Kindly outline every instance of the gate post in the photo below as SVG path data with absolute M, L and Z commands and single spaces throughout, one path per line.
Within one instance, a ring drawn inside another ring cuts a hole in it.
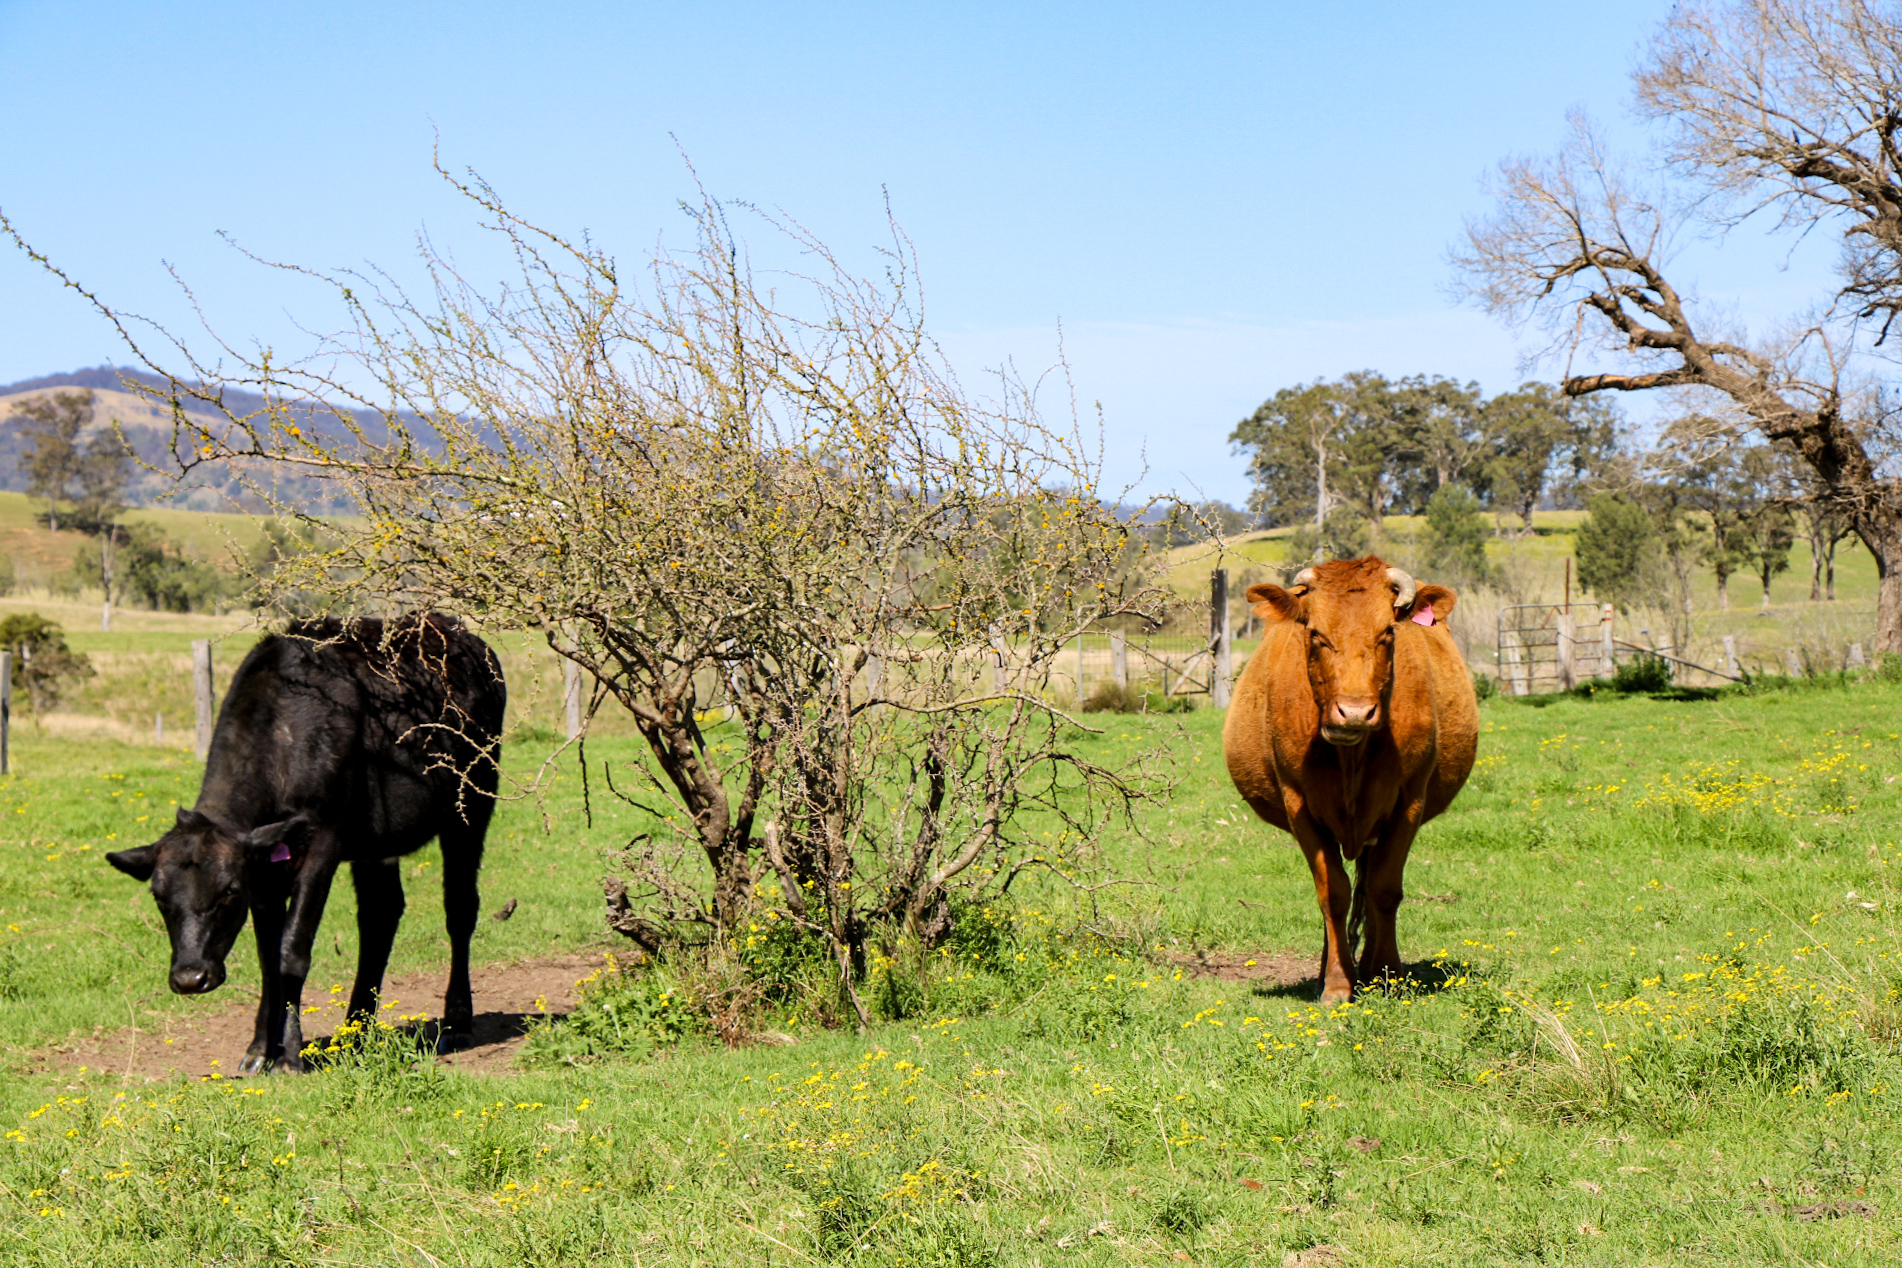
M 1110 632 L 1110 646 L 1111 664 L 1113 679 L 1119 690 L 1127 690 L 1128 684 L 1126 637 L 1124 631 L 1117 629 Z
M 1571 690 L 1576 684 L 1574 657 L 1575 653 L 1575 643 L 1573 619 L 1568 612 L 1559 616 L 1556 622 L 1558 670 L 1561 690 Z

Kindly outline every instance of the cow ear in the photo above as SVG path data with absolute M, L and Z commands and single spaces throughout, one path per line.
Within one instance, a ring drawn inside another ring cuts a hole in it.
M 212 830 L 215 825 L 210 818 L 193 809 L 181 805 L 177 810 L 176 821 L 178 830 L 189 833 L 200 833 Z
M 1418 614 L 1430 609 L 1436 623 L 1443 623 L 1456 605 L 1456 594 L 1444 586 L 1432 584 L 1418 586 L 1412 605 L 1402 619 L 1409 619 Z
M 112 866 L 138 881 L 149 881 L 155 869 L 156 846 L 149 845 L 132 849 L 106 853 L 105 858 Z
M 309 825 L 309 820 L 301 814 L 288 819 L 260 826 L 245 834 L 239 839 L 246 850 L 257 851 L 271 850 L 281 845 L 286 846 L 297 843 Z
M 1304 596 L 1298 596 L 1271 584 L 1259 584 L 1248 588 L 1246 595 L 1252 605 L 1252 611 L 1265 622 L 1285 620 L 1299 621 L 1306 619 Z

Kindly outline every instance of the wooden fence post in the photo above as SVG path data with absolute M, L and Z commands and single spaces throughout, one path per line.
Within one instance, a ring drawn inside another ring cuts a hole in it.
M 1214 569 L 1211 574 L 1210 642 L 1212 652 L 1211 694 L 1214 707 L 1225 708 L 1229 706 L 1232 668 L 1232 632 L 1229 615 L 1228 592 L 1228 574 L 1226 569 Z
M 1601 613 L 1601 654 L 1604 676 L 1609 677 L 1614 676 L 1616 669 L 1613 624 L 1614 609 L 1612 605 L 1604 604 Z
M 1006 679 L 1005 659 L 1007 652 L 1006 640 L 1000 635 L 994 635 L 991 640 L 994 657 L 992 680 L 994 693 L 1000 693 L 1004 690 Z
M 1788 676 L 1794 678 L 1803 676 L 1802 663 L 1796 648 L 1787 648 L 1785 655 L 1785 666 Z
M 162 712 L 155 712 L 154 721 L 154 744 L 162 747 L 164 743 L 164 725 Z
M 196 726 L 194 752 L 201 761 L 208 757 L 213 727 L 212 670 L 211 644 L 208 639 L 192 640 L 191 648 L 193 687 Z
M 1866 663 L 1863 647 L 1860 643 L 1852 643 L 1848 645 L 1846 656 L 1846 667 L 1855 668 L 1864 667 Z
M 1570 690 L 1576 685 L 1575 666 L 1575 632 L 1573 620 L 1569 612 L 1558 617 L 1556 621 L 1558 670 L 1562 690 Z
M 869 654 L 862 671 L 865 694 L 868 700 L 876 698 L 882 678 L 882 660 L 875 654 Z
M 572 741 L 581 735 L 581 688 L 579 667 L 573 660 L 563 657 L 563 701 L 566 738 Z
M 1126 691 L 1129 685 L 1127 660 L 1126 637 L 1124 631 L 1119 629 L 1111 631 L 1109 637 L 1112 675 L 1117 688 Z
M 1728 673 L 1734 677 L 1740 677 L 1741 673 L 1736 651 L 1736 641 L 1734 636 L 1724 635 L 1722 639 L 1725 666 Z
M 1081 710 L 1085 697 L 1084 660 L 1085 652 L 1085 640 L 1083 630 L 1079 629 L 1076 635 L 1076 663 L 1075 702 L 1077 710 Z
M 1505 649 L 1507 658 L 1508 678 L 1513 696 L 1523 696 L 1528 695 L 1530 689 L 1526 667 L 1522 660 L 1520 639 L 1517 631 L 1510 631 L 1512 636 Z

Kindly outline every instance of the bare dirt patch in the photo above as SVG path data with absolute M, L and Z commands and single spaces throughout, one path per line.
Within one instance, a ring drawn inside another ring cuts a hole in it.
M 150 1025 L 101 1032 L 39 1054 L 36 1069 L 89 1067 L 147 1081 L 178 1077 L 196 1078 L 214 1074 L 233 1075 L 254 1034 L 256 994 L 227 992 L 216 1006 L 208 999 L 204 1010 L 155 1017 Z M 470 1040 L 441 1057 L 446 1065 L 473 1073 L 508 1070 L 524 1043 L 529 1023 L 545 1015 L 566 1015 L 579 1000 L 577 981 L 604 965 L 599 952 L 559 956 L 473 969 L 472 984 L 477 1015 Z M 389 977 L 382 992 L 387 1016 L 441 1015 L 447 967 Z M 306 1039 L 326 1038 L 343 1022 L 348 990 L 332 995 L 307 986 L 303 1024 Z
M 1281 993 L 1295 994 L 1305 987 L 1311 994 L 1319 979 L 1319 954 L 1296 951 L 1266 952 L 1234 952 L 1198 950 L 1193 952 L 1171 952 L 1164 957 L 1168 963 L 1193 978 L 1210 978 L 1227 982 L 1245 983 Z

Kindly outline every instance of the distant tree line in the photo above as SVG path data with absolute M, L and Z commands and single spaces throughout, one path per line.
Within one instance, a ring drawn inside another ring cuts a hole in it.
M 1457 487 L 1487 511 L 1518 520 L 1520 534 L 1530 532 L 1535 508 L 1569 503 L 1615 459 L 1619 422 L 1614 408 L 1600 401 L 1568 399 L 1554 386 L 1535 382 L 1487 399 L 1476 384 L 1423 375 L 1392 379 L 1369 370 L 1281 390 L 1236 426 L 1229 440 L 1246 458 L 1253 486 L 1249 508 L 1273 524 L 1312 524 L 1322 553 L 1338 553 L 1329 547 L 1354 544 L 1389 514 L 1426 514 L 1435 495 Z
M 1690 613 L 1693 578 L 1707 568 L 1715 578 L 1718 607 L 1730 607 L 1732 578 L 1749 578 L 1767 603 L 1773 578 L 1788 570 L 1798 541 L 1810 547 L 1812 601 L 1833 600 L 1835 551 L 1855 531 L 1853 518 L 1823 480 L 1786 444 L 1746 443 L 1727 421 L 1692 415 L 1668 425 L 1652 444 L 1640 444 L 1605 397 L 1565 395 L 1560 387 L 1535 381 L 1487 399 L 1476 385 L 1433 375 L 1395 379 L 1367 371 L 1280 390 L 1236 426 L 1230 441 L 1249 461 L 1253 523 L 1299 526 L 1291 544 L 1294 559 L 1355 556 L 1374 549 L 1382 517 L 1393 514 L 1425 515 L 1424 563 L 1465 584 L 1497 580 L 1485 557 L 1485 538 L 1506 531 L 1531 532 L 1535 508 L 1589 508 L 1575 544 L 1581 588 L 1624 609 L 1646 596 L 1668 595 L 1674 610 Z M 1217 502 L 1198 507 L 1194 517 L 1230 533 L 1247 517 Z M 1186 538 L 1187 515 L 1169 531 Z

